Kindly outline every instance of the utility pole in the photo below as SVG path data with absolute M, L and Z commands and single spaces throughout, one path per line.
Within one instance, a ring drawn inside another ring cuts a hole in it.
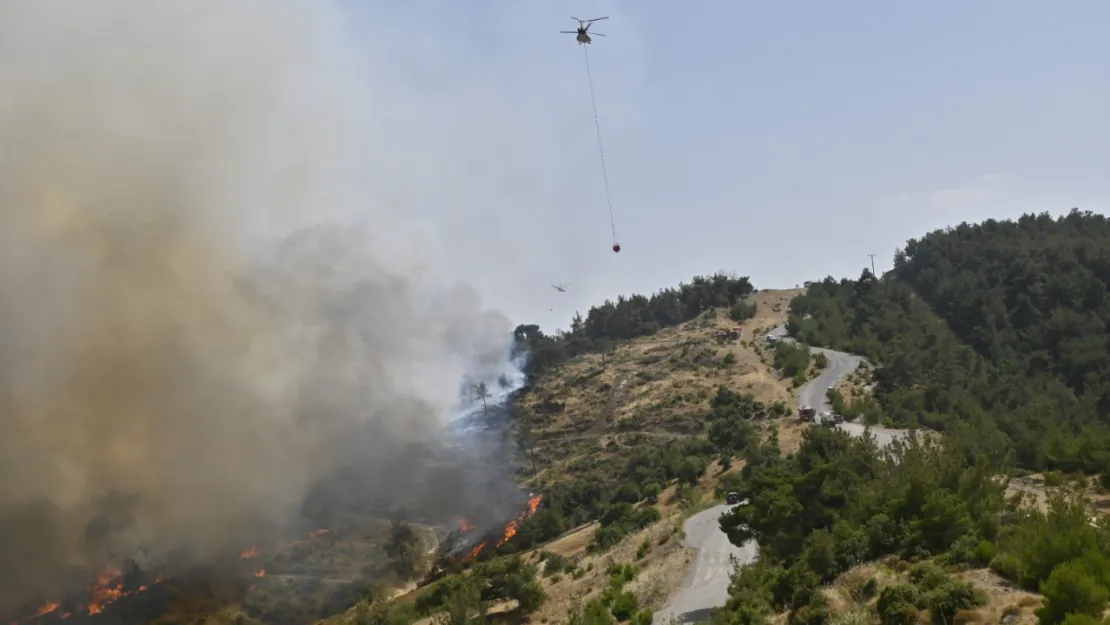
M 871 262 L 872 274 L 875 275 L 875 269 L 874 258 L 877 254 L 868 254 L 869 258 L 870 256 Z

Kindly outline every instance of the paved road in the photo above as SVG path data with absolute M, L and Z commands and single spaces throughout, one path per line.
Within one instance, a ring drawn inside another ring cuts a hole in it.
M 695 623 L 709 620 L 711 608 L 723 606 L 727 598 L 732 568 L 730 556 L 734 556 L 740 564 L 751 564 L 757 555 L 757 544 L 752 540 L 740 547 L 733 545 L 719 528 L 719 517 L 733 506 L 719 505 L 689 517 L 684 526 L 686 544 L 698 552 L 681 588 L 663 609 L 654 614 L 653 625 L 665 625 L 676 617 L 683 623 Z
M 817 347 L 809 347 L 811 353 L 823 353 L 828 360 L 829 365 L 822 373 L 801 388 L 797 396 L 798 406 L 808 405 L 815 408 L 818 413 L 831 410 L 826 394 L 828 388 L 835 385 L 841 380 L 855 371 L 864 359 L 862 357 L 846 353 Z M 905 435 L 905 431 L 877 426 L 872 426 L 871 431 L 880 446 L 888 446 L 896 439 Z M 861 436 L 867 427 L 861 423 L 841 423 L 836 426 L 854 436 Z M 767 334 L 785 342 L 795 342 L 787 335 L 785 326 L 778 326 Z
M 675 618 L 684 623 L 708 622 L 711 609 L 725 605 L 732 570 L 730 556 L 735 556 L 739 564 L 751 564 L 757 555 L 757 545 L 752 541 L 740 547 L 733 546 L 719 527 L 718 518 L 732 506 L 720 505 L 692 516 L 685 524 L 686 544 L 697 551 L 696 559 L 681 589 L 673 595 L 667 605 L 654 615 L 653 625 L 665 625 Z M 809 347 L 812 353 L 824 353 L 829 362 L 828 368 L 800 389 L 797 398 L 799 405 L 811 405 L 819 412 L 831 410 L 826 397 L 826 390 L 854 371 L 864 359 L 858 356 L 822 348 Z M 905 431 L 873 426 L 871 431 L 879 445 L 887 447 L 894 439 L 904 435 Z M 857 423 L 841 423 L 836 426 L 854 436 L 861 436 L 867 427 Z M 768 334 L 781 340 L 791 341 L 784 326 L 779 326 Z

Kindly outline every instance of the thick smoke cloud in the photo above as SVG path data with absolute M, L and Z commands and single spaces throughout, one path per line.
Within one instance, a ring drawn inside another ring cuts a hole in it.
M 356 457 L 381 469 L 402 448 L 439 436 L 465 374 L 494 384 L 509 350 L 509 321 L 484 309 L 474 293 L 439 281 L 431 243 L 383 204 L 372 164 L 388 146 L 374 145 L 372 85 L 361 84 L 356 56 L 344 48 L 340 16 L 318 2 L 245 1 L 218 3 L 14 0 L 0 5 L 0 385 L 0 615 L 23 601 L 63 590 L 97 569 L 144 550 L 159 554 L 181 549 L 200 559 L 217 558 L 276 531 L 297 514 L 312 486 Z

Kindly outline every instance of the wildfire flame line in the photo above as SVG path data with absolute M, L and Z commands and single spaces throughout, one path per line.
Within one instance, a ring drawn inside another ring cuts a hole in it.
M 88 587 L 90 598 L 87 604 L 77 604 L 76 609 L 92 616 L 100 613 L 109 605 L 122 598 L 140 593 L 150 589 L 146 584 L 130 589 L 125 587 L 122 572 L 117 570 L 106 570 L 99 574 L 96 582 Z M 63 606 L 61 601 L 48 601 L 40 606 L 27 620 L 39 618 L 56 612 Z M 252 559 L 261 555 L 261 551 L 256 545 L 240 553 L 240 559 Z M 331 529 L 318 529 L 309 533 L 308 537 L 312 539 L 329 533 Z M 153 584 L 159 584 L 166 580 L 166 575 L 157 575 L 154 580 Z M 252 574 L 256 578 L 265 577 L 265 569 L 259 569 Z M 65 620 L 71 616 L 72 612 L 61 612 L 58 617 Z M 14 621 L 10 625 L 20 625 L 20 621 Z
M 505 526 L 502 536 L 496 544 L 494 548 L 499 548 L 509 541 L 517 532 L 520 524 L 532 516 L 537 511 L 542 500 L 542 495 L 537 495 L 530 498 L 527 502 L 525 509 L 514 519 Z M 488 542 L 483 542 L 472 549 L 465 561 L 472 561 L 486 546 Z M 461 519 L 460 524 L 461 526 L 467 519 Z

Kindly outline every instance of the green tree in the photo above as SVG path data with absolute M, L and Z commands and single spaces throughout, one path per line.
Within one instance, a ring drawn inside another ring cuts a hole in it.
M 463 575 L 456 585 L 453 592 L 447 597 L 444 606 L 446 610 L 435 619 L 436 625 L 484 625 L 488 608 L 487 604 L 482 598 L 482 592 L 479 578 L 472 575 Z
M 1110 596 L 1105 586 L 1089 572 L 1082 561 L 1075 560 L 1059 564 L 1040 588 L 1045 600 L 1044 605 L 1035 612 L 1042 625 L 1056 625 L 1063 622 L 1069 614 L 1082 614 L 1100 618 Z

